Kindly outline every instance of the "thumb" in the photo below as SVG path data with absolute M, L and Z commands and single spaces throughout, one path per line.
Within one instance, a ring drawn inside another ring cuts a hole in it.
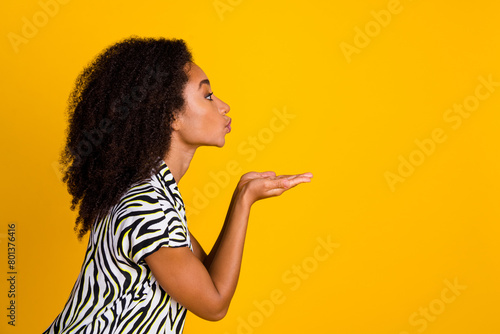
M 269 177 L 275 177 L 276 175 L 276 173 L 272 171 L 265 171 L 267 172 L 262 172 L 260 173 L 260 177 L 266 178 Z

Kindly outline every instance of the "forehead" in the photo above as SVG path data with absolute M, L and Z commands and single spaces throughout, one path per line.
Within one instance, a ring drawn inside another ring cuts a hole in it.
M 189 82 L 192 84 L 198 85 L 200 81 L 207 78 L 206 74 L 203 71 L 199 66 L 194 63 L 188 63 L 186 68 Z

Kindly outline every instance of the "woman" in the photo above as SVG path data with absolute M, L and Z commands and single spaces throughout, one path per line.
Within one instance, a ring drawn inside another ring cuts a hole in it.
M 208 255 L 188 230 L 183 201 L 177 185 L 187 170 L 197 148 L 201 146 L 224 146 L 226 134 L 231 131 L 231 120 L 227 115 L 230 107 L 214 95 L 207 77 L 200 67 L 193 63 L 192 56 L 183 41 L 132 37 L 110 47 L 98 56 L 79 76 L 69 101 L 69 125 L 67 142 L 60 161 L 66 167 L 63 178 L 73 199 L 71 209 L 79 208 L 75 229 L 81 237 L 90 232 L 88 247 L 79 277 L 64 308 L 45 333 L 182 333 L 187 309 L 205 319 L 216 321 L 225 316 L 237 285 L 250 209 L 255 201 L 277 195 L 301 183 L 310 181 L 312 173 L 276 176 L 273 172 L 250 172 L 242 176 L 234 192 L 223 227 L 215 244 Z

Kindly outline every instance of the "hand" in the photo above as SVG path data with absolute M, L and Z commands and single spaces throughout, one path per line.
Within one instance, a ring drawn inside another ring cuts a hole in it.
M 240 180 L 237 186 L 236 191 L 246 197 L 250 205 L 259 200 L 266 198 L 280 195 L 287 190 L 292 188 L 301 183 L 311 182 L 312 173 L 306 173 L 291 175 L 282 175 L 276 176 L 275 172 L 269 171 L 267 172 L 250 172 L 243 175 Z

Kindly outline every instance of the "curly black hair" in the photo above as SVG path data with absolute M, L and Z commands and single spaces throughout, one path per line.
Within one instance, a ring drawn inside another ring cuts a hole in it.
M 79 209 L 74 228 L 80 240 L 92 227 L 95 221 L 103 218 L 130 186 L 151 176 L 151 172 L 158 172 L 160 165 L 170 146 L 172 122 L 184 106 L 183 90 L 188 80 L 185 68 L 192 61 L 192 54 L 182 39 L 148 38 L 132 36 L 110 46 L 89 63 L 77 77 L 75 86 L 68 100 L 68 120 L 67 139 L 59 160 L 63 177 L 62 181 L 67 183 L 68 192 L 72 195 L 71 210 Z

